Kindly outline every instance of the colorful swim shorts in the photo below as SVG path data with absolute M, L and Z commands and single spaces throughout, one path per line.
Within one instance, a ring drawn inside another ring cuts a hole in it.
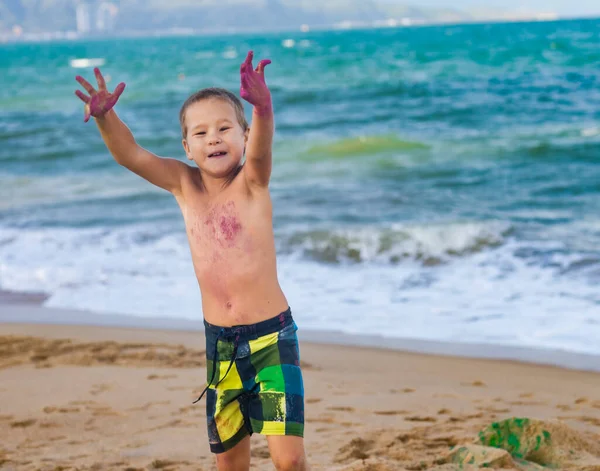
M 230 327 L 221 327 L 205 322 L 208 386 L 197 401 L 206 393 L 207 397 L 206 411 L 210 449 L 214 453 L 221 453 L 231 449 L 248 435 L 255 433 L 266 435 L 289 435 L 302 437 L 304 429 L 304 394 L 297 335 L 297 327 L 289 309 L 275 317 L 255 324 Z

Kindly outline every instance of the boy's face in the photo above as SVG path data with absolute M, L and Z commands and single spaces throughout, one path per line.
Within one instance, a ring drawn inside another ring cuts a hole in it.
M 182 142 L 188 158 L 194 161 L 201 170 L 211 176 L 217 178 L 226 176 L 238 167 L 243 156 L 249 130 L 244 131 L 237 118 L 234 107 L 225 100 L 211 98 L 194 103 L 188 107 L 185 114 L 185 121 L 187 128 L 186 138 Z

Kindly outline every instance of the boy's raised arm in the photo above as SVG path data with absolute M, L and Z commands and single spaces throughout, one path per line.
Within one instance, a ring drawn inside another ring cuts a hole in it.
M 108 92 L 104 79 L 99 69 L 95 67 L 94 71 L 98 84 L 98 91 L 79 75 L 75 78 L 86 90 L 90 96 L 86 95 L 79 90 L 74 93 L 85 103 L 85 110 L 84 121 L 87 122 L 91 116 L 95 117 L 98 128 L 107 147 L 117 163 L 127 168 L 153 184 L 175 194 L 180 193 L 181 189 L 181 177 L 188 169 L 187 165 L 175 159 L 161 158 L 139 146 L 130 130 L 119 118 L 113 109 L 125 87 L 125 83 L 120 83 L 115 89 L 113 93 Z
M 249 183 L 254 186 L 264 187 L 268 186 L 272 165 L 272 147 L 274 128 L 274 119 L 270 92 L 264 80 L 264 68 L 272 61 L 268 60 L 261 60 L 255 70 L 252 64 L 253 53 L 250 51 L 240 69 L 241 81 L 240 96 L 254 106 L 250 130 L 246 150 L 245 174 Z

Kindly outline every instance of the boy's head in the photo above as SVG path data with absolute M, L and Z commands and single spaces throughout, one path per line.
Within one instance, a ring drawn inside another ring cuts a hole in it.
M 222 177 L 227 175 L 234 169 L 238 167 L 244 154 L 249 128 L 245 117 L 242 103 L 233 93 L 221 88 L 208 88 L 199 91 L 190 96 L 183 104 L 180 111 L 180 121 L 182 133 L 182 142 L 188 158 L 196 163 L 200 169 L 214 177 Z

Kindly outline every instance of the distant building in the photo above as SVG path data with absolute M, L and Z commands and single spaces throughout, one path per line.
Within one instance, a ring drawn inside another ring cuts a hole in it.
M 106 1 L 101 1 L 98 6 L 96 10 L 96 30 L 99 32 L 105 32 L 112 31 L 114 28 L 116 18 L 118 11 L 118 7 L 113 3 Z
M 91 6 L 89 2 L 84 1 L 80 1 L 76 6 L 76 18 L 77 32 L 80 34 L 88 34 L 91 29 Z
M 76 6 L 76 16 L 77 32 L 82 35 L 94 33 L 105 33 L 114 30 L 116 19 L 118 12 L 118 8 L 116 4 L 106 0 L 78 0 Z

